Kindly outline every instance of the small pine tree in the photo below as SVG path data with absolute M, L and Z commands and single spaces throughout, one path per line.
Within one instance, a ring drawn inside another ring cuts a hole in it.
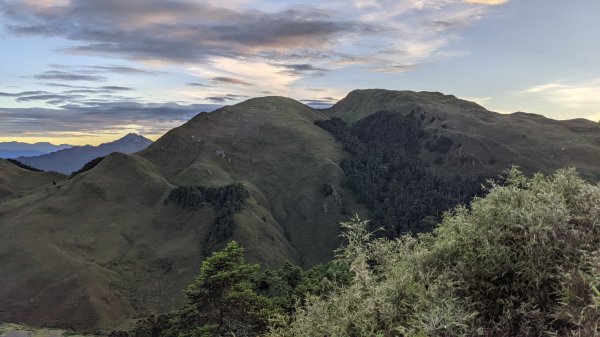
M 265 330 L 270 316 L 274 315 L 278 310 L 269 298 L 259 295 L 253 290 L 252 277 L 259 270 L 259 264 L 246 264 L 243 254 L 243 248 L 233 240 L 222 251 L 216 252 L 205 260 L 195 281 L 186 288 L 184 292 L 188 300 L 188 304 L 182 311 L 179 324 L 185 336 L 253 336 Z

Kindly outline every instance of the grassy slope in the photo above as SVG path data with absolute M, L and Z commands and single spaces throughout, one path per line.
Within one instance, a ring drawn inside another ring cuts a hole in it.
M 46 185 L 52 184 L 54 181 L 58 182 L 66 178 L 64 175 L 53 172 L 35 172 L 24 169 L 4 159 L 0 159 L 0 202 L 17 197 Z
M 382 110 L 397 111 L 404 113 L 419 109 L 425 111 L 424 123 L 426 130 L 450 137 L 455 141 L 451 151 L 443 157 L 444 162 L 439 168 L 439 172 L 451 174 L 457 170 L 473 175 L 481 173 L 495 175 L 513 164 L 520 165 L 525 172 L 539 171 L 550 172 L 566 166 L 575 166 L 583 176 L 594 179 L 600 179 L 600 125 L 585 119 L 562 121 L 552 120 L 539 115 L 523 113 L 501 114 L 489 111 L 475 103 L 458 99 L 454 96 L 431 92 L 394 91 L 370 89 L 372 90 L 355 90 L 325 113 L 341 118 L 348 123 L 352 123 L 372 113 Z M 420 156 L 431 164 L 437 155 L 423 150 Z M 430 122 L 433 116 L 436 121 Z
M 7 323 L 0 323 L 0 337 L 68 337 L 92 337 L 96 335 L 83 335 L 79 334 L 69 331 L 54 329 L 34 328 L 15 324 Z
M 216 113 L 199 115 L 180 128 L 175 129 L 140 154 L 160 167 L 164 175 L 172 177 L 171 181 L 177 185 L 199 185 L 218 186 L 241 181 L 251 192 L 253 206 L 246 209 L 244 221 L 258 221 L 267 218 L 267 228 L 279 228 L 294 246 L 292 251 L 301 261 L 309 265 L 326 260 L 331 257 L 331 251 L 337 244 L 338 229 L 336 222 L 340 217 L 340 207 L 333 197 L 325 198 L 322 192 L 325 183 L 334 183 L 343 200 L 352 198 L 339 186 L 344 174 L 337 165 L 342 159 L 343 154 L 340 147 L 328 133 L 314 125 L 314 120 L 325 118 L 322 114 L 294 100 L 276 97 L 249 100 L 237 106 L 227 107 Z M 249 239 L 249 247 L 260 246 L 264 236 L 246 237 L 241 236 L 236 237 L 242 244 Z M 225 157 L 216 155 L 217 150 L 224 151 Z M 266 258 L 277 253 L 264 251 Z M 172 155 L 172 148 L 177 148 L 177 158 Z
M 194 184 L 218 186 L 241 181 L 252 195 L 238 216 L 234 238 L 246 247 L 250 259 L 263 261 L 267 265 L 276 265 L 288 260 L 298 263 L 313 264 L 328 259 L 338 243 L 338 222 L 342 217 L 338 203 L 333 197 L 325 197 L 322 192 L 324 183 L 335 184 L 342 198 L 351 198 L 339 185 L 344 175 L 335 165 L 342 159 L 342 151 L 331 135 L 314 125 L 312 121 L 325 116 L 297 102 L 280 97 L 250 101 L 209 114 L 201 114 L 184 125 L 171 131 L 146 150 L 136 155 L 112 154 L 91 170 L 50 188 L 0 204 L 0 274 L 7 276 L 0 277 L 0 319 L 37 325 L 70 326 L 81 329 L 114 326 L 125 318 L 175 307 L 180 301 L 182 288 L 194 278 L 205 251 L 203 245 L 213 220 L 213 210 L 207 206 L 198 211 L 182 211 L 174 205 L 165 205 L 164 198 L 174 186 Z M 225 158 L 214 154 L 218 148 L 225 152 Z M 349 209 L 357 208 L 350 202 Z

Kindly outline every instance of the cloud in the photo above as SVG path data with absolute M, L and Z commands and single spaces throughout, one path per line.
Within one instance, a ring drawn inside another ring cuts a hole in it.
M 587 109 L 592 113 L 596 112 L 600 106 L 600 78 L 575 83 L 570 83 L 562 81 L 557 81 L 533 86 L 520 91 L 519 93 L 523 95 L 532 95 L 539 99 L 556 103 L 568 108 Z
M 99 88 L 101 89 L 111 91 L 129 91 L 134 90 L 134 89 L 130 87 L 118 86 L 103 86 Z
M 49 94 L 42 94 L 38 95 L 20 96 L 15 101 L 22 102 L 38 101 L 53 102 L 54 104 L 58 104 L 72 100 L 77 98 L 84 97 L 83 95 L 71 95 Z
M 210 88 L 204 88 L 202 92 L 211 94 L 205 96 L 221 96 L 234 88 L 237 93 L 249 96 L 255 96 L 262 91 L 269 91 L 279 95 L 289 96 L 291 85 L 298 80 L 298 76 L 282 71 L 281 66 L 250 59 L 238 59 L 223 57 L 213 58 L 211 63 L 206 65 L 200 65 L 188 68 L 190 74 L 204 80 L 212 81 L 214 86 Z M 194 97 L 198 93 L 193 93 Z M 227 88 L 222 89 L 223 85 Z
M 460 97 L 461 99 L 474 102 L 482 106 L 483 106 L 489 101 L 493 98 L 491 97 L 470 97 L 466 96 L 468 97 Z
M 96 82 L 105 81 L 106 77 L 94 75 L 89 75 L 74 73 L 67 72 L 63 71 L 54 70 L 50 71 L 47 71 L 43 73 L 32 76 L 37 79 L 44 80 L 50 80 L 71 81 L 89 81 Z
M 196 87 L 210 88 L 211 86 L 206 84 L 194 82 L 189 82 L 191 83 L 186 83 L 186 85 Z
M 0 96 L 3 97 L 17 97 L 24 96 L 35 95 L 48 94 L 48 92 L 44 91 L 24 91 L 22 92 L 14 93 L 0 92 Z
M 117 94 L 125 93 L 133 91 L 133 88 L 120 86 L 101 86 L 97 87 L 85 86 L 78 86 L 49 83 L 45 83 L 41 85 L 59 88 L 66 89 L 58 92 L 40 91 L 26 91 L 10 93 L 8 92 L 0 92 L 0 97 L 14 97 L 16 102 L 44 102 L 53 105 L 78 104 L 94 99 L 99 102 L 104 102 L 112 100 L 134 100 L 133 98 L 120 96 Z
M 94 87 L 79 85 L 71 85 L 62 83 L 42 82 L 36 84 L 49 87 L 66 88 L 76 90 L 93 90 L 94 92 L 103 91 L 131 91 L 135 89 L 129 87 L 109 85 L 106 86 Z
M 0 12 L 4 17 L 5 27 L 15 34 L 59 37 L 73 41 L 75 46 L 69 47 L 68 51 L 128 59 L 193 64 L 212 62 L 213 58 L 223 57 L 256 59 L 289 63 L 288 71 L 312 75 L 316 72 L 293 67 L 309 65 L 306 61 L 332 63 L 371 59 L 371 66 L 387 64 L 390 59 L 394 59 L 393 64 L 419 63 L 408 59 L 406 49 L 410 44 L 431 45 L 434 50 L 413 58 L 423 58 L 444 47 L 452 37 L 438 35 L 452 29 L 463 28 L 480 19 L 489 5 L 498 5 L 507 1 L 501 0 L 367 0 L 355 1 L 353 6 L 338 0 L 324 0 L 318 5 L 272 6 L 270 12 L 245 6 L 251 1 L 242 1 L 226 7 L 217 1 L 151 0 L 72 0 L 52 3 L 20 0 L 8 0 L 0 3 Z M 384 58 L 373 58 L 377 53 L 392 47 L 399 51 Z M 114 70 L 139 72 L 128 67 L 114 66 Z M 320 65 L 312 65 L 319 73 L 328 68 Z
M 34 108 L 0 108 L 0 120 L 4 120 L 0 127 L 0 134 L 7 136 L 17 136 L 54 133 L 78 133 L 93 134 L 118 133 L 123 130 L 128 130 L 131 125 L 137 125 L 142 132 L 149 134 L 161 134 L 172 128 L 180 125 L 201 111 L 212 111 L 222 105 L 208 104 L 182 105 L 174 103 L 144 103 L 125 101 L 117 102 L 91 103 L 87 106 L 81 105 L 68 106 L 58 109 Z
M 600 111 L 599 113 L 585 117 L 588 119 L 599 123 L 600 125 Z
M 304 86 L 300 81 L 304 75 L 297 75 L 297 71 L 319 71 L 319 67 L 310 64 L 294 63 L 275 64 L 271 62 L 267 63 L 251 59 L 235 59 L 222 57 L 213 59 L 211 64 L 188 68 L 189 74 L 204 80 L 209 80 L 216 77 L 231 77 L 253 85 L 249 86 L 239 85 L 228 85 L 223 83 L 209 87 L 197 86 L 188 86 L 177 89 L 177 93 L 190 99 L 214 97 L 211 102 L 216 102 L 217 97 L 219 102 L 232 103 L 236 100 L 222 98 L 233 91 L 237 95 L 241 96 L 254 97 L 268 95 L 273 95 L 289 97 L 300 99 L 309 98 L 314 98 L 315 90 Z M 343 87 L 325 88 L 318 90 L 319 97 L 343 97 L 348 89 Z M 284 65 L 293 65 L 286 69 Z M 285 71 L 290 68 L 296 71 Z
M 108 73 L 125 74 L 129 75 L 133 74 L 152 75 L 157 75 L 158 72 L 152 70 L 148 70 L 136 67 L 129 66 L 125 65 L 96 65 L 92 66 L 86 65 L 76 65 L 54 64 L 49 64 L 49 67 L 64 70 L 68 70 L 72 72 L 81 73 L 93 74 L 104 73 Z
M 251 86 L 252 84 L 248 82 L 238 79 L 230 77 L 220 76 L 216 77 L 211 78 L 211 81 L 220 83 L 231 84 L 247 86 Z
M 416 65 L 392 65 L 388 66 L 380 66 L 372 68 L 374 71 L 386 73 L 398 73 L 407 71 L 412 69 L 416 67 Z
M 323 98 L 307 99 L 302 99 L 299 101 L 305 104 L 314 108 L 326 108 L 330 107 L 336 103 L 337 99 L 333 97 L 321 97 Z
M 533 86 L 528 88 L 521 91 L 521 93 L 539 93 L 551 91 L 558 89 L 570 88 L 568 87 L 570 86 L 566 85 L 557 83 L 547 83 L 549 84 L 545 84 Z
M 295 8 L 272 12 L 266 12 L 254 9 L 229 9 L 202 2 L 167 0 L 74 0 L 59 6 L 41 6 L 33 2 L 14 0 L 2 3 L 1 11 L 5 17 L 6 27 L 16 34 L 29 35 L 56 36 L 75 41 L 77 45 L 69 50 L 76 52 L 110 55 L 136 59 L 165 60 L 179 62 L 195 62 L 205 60 L 210 56 L 251 56 L 258 50 L 295 50 L 300 45 L 321 46 L 341 35 L 373 33 L 376 27 L 356 21 L 334 19 L 331 13 L 311 8 Z
M 465 0 L 465 3 L 475 4 L 494 5 L 499 5 L 507 3 L 510 0 Z
M 212 102 L 217 103 L 224 103 L 230 101 L 234 101 L 239 100 L 243 98 L 247 98 L 249 96 L 244 95 L 228 94 L 221 96 L 211 96 L 204 98 Z
M 90 72 L 98 72 L 124 74 L 131 74 L 154 75 L 159 74 L 156 72 L 128 66 L 110 65 L 108 66 L 85 66 L 84 69 Z
M 303 63 L 305 64 L 280 64 L 275 66 L 283 68 L 283 72 L 288 74 L 297 76 L 309 74 L 307 75 L 323 75 L 327 70 L 327 69 L 316 67 L 310 64 Z
M 71 88 L 90 88 L 86 86 L 74 85 L 66 84 L 62 83 L 44 82 L 33 83 L 35 84 L 50 87 Z

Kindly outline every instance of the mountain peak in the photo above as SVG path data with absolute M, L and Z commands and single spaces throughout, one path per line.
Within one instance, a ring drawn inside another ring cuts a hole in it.
M 112 142 L 106 143 L 104 144 L 119 143 L 151 143 L 152 141 L 145 137 L 139 134 L 133 133 L 129 133 L 124 136 Z
M 118 152 L 128 154 L 134 153 L 144 149 L 153 142 L 152 141 L 140 135 L 134 133 L 130 133 L 114 141 L 101 144 L 97 146 L 88 145 L 82 146 L 78 146 L 43 155 L 26 157 L 19 157 L 18 160 L 30 166 L 48 171 L 60 172 L 65 174 L 69 174 L 79 169 L 86 163 L 99 157 L 102 157 L 114 152 Z
M 146 138 L 141 135 L 136 133 L 128 133 L 128 134 L 124 136 L 121 138 L 119 139 L 131 139 Z
M 240 108 L 245 107 L 273 107 L 280 108 L 285 107 L 285 108 L 293 106 L 299 107 L 305 105 L 300 102 L 291 98 L 287 97 L 279 96 L 265 96 L 263 97 L 252 98 L 237 104 L 233 105 Z
M 419 107 L 433 107 L 445 110 L 486 111 L 486 109 L 478 104 L 473 102 L 460 99 L 453 95 L 447 95 L 441 92 L 421 91 L 420 92 L 407 90 L 401 91 L 382 89 L 360 89 L 352 91 L 345 97 L 333 106 L 330 110 L 335 115 L 349 122 L 354 122 L 378 111 L 386 110 L 403 112 L 407 113 Z

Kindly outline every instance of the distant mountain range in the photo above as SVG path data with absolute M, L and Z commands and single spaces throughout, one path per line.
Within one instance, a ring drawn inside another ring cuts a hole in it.
M 140 135 L 131 133 L 115 141 L 101 144 L 97 146 L 86 145 L 84 146 L 73 146 L 53 152 L 36 156 L 23 156 L 15 158 L 20 162 L 40 170 L 57 172 L 65 174 L 69 174 L 82 168 L 84 164 L 96 158 L 105 156 L 111 153 L 116 152 L 127 154 L 135 153 L 144 149 L 153 142 L 152 141 Z
M 93 158 L 107 155 L 72 178 L 29 170 L 0 159 L 0 183 L 6 197 L 0 201 L 0 320 L 48 326 L 69 326 L 78 329 L 110 328 L 141 315 L 168 311 L 183 303 L 182 289 L 196 277 L 202 260 L 230 240 L 237 240 L 245 249 L 246 257 L 267 267 L 279 266 L 288 261 L 307 267 L 330 260 L 340 243 L 340 223 L 354 213 L 373 220 L 375 226 L 385 226 L 385 235 L 430 229 L 444 211 L 458 203 L 469 203 L 487 177 L 498 177 L 505 169 L 518 164 L 525 173 L 575 166 L 584 177 L 593 181 L 600 180 L 600 125 L 585 119 L 558 121 L 526 113 L 498 114 L 474 103 L 436 92 L 356 90 L 329 109 L 317 110 L 291 99 L 280 97 L 255 98 L 208 113 L 199 114 L 183 125 L 173 129 L 145 149 L 130 155 L 110 151 L 133 152 L 150 143 L 135 134 L 121 140 L 132 147 L 93 152 L 87 147 L 77 147 L 47 155 L 55 166 L 41 166 L 42 161 L 18 159 L 29 166 L 71 173 Z M 68 169 L 59 165 L 78 158 Z
M 0 158 L 10 159 L 19 157 L 38 156 L 73 147 L 73 145 L 65 144 L 55 145 L 48 142 L 40 142 L 32 144 L 28 143 L 18 142 L 0 142 Z

